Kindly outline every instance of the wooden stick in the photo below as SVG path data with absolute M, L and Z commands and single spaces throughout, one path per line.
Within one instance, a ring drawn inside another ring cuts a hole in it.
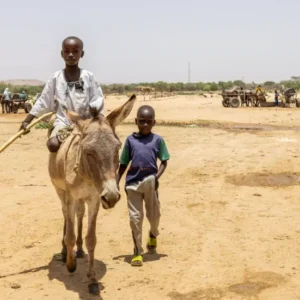
M 27 126 L 26 130 L 25 130 L 23 129 L 20 131 L 15 135 L 8 140 L 0 149 L 0 153 L 1 153 L 10 145 L 18 138 L 22 135 L 23 135 L 25 131 L 28 130 L 34 126 L 42 120 L 47 117 L 49 117 L 56 113 L 52 112 L 48 112 L 50 113 L 47 113 L 38 118 Z

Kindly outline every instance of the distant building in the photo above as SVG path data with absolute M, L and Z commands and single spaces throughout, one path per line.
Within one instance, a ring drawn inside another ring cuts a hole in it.
M 295 81 L 300 82 L 300 76 L 292 76 L 291 79 L 293 81 Z

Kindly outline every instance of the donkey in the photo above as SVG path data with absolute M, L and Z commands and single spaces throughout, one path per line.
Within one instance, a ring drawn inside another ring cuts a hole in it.
M 77 257 L 83 257 L 84 253 L 82 247 L 83 242 L 82 237 L 82 223 L 85 210 L 85 202 L 88 207 L 88 228 L 85 242 L 88 252 L 88 269 L 87 276 L 89 279 L 89 293 L 99 295 L 99 285 L 95 277 L 94 262 L 94 252 L 97 240 L 96 237 L 96 220 L 101 202 L 104 209 L 108 209 L 113 208 L 120 198 L 120 194 L 116 182 L 116 173 L 119 161 L 118 155 L 121 143 L 115 132 L 116 126 L 122 122 L 130 113 L 135 102 L 136 96 L 132 95 L 126 103 L 113 111 L 106 117 L 102 116 L 96 109 L 90 109 L 89 117 L 85 118 L 73 112 L 67 112 L 69 118 L 74 125 L 74 129 L 70 135 L 62 145 L 57 153 L 50 153 L 49 162 L 49 173 L 51 180 L 62 203 L 62 210 L 64 218 L 64 225 L 62 245 L 62 258 L 66 263 L 67 270 L 72 273 L 76 270 L 76 255 L 73 250 L 76 242 L 77 248 Z M 75 215 L 76 213 L 78 224 L 77 239 L 74 231 Z

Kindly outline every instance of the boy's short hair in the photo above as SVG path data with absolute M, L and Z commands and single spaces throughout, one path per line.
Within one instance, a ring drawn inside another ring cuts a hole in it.
M 67 40 L 76 40 L 80 42 L 80 43 L 83 50 L 84 45 L 82 40 L 79 38 L 75 36 L 70 36 L 66 38 L 65 38 L 62 43 L 62 48 L 64 44 Z
M 153 116 L 154 119 L 155 117 L 155 111 L 153 107 L 148 105 L 144 105 L 140 107 L 137 112 L 137 117 L 142 111 L 146 110 L 150 111 Z

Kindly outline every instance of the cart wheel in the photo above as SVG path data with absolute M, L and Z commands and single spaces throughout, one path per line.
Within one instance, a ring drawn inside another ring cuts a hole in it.
M 223 98 L 222 105 L 225 107 L 229 107 L 230 106 L 229 99 L 230 98 L 225 98 L 224 100 Z
M 235 108 L 239 107 L 240 103 L 240 100 L 237 98 L 232 98 L 230 101 L 230 106 L 234 108 Z
M 13 104 L 11 108 L 12 112 L 12 113 L 16 114 L 18 111 L 18 105 L 14 104 Z
M 32 105 L 29 103 L 25 103 L 25 108 L 24 109 L 26 113 L 29 113 L 32 108 Z

